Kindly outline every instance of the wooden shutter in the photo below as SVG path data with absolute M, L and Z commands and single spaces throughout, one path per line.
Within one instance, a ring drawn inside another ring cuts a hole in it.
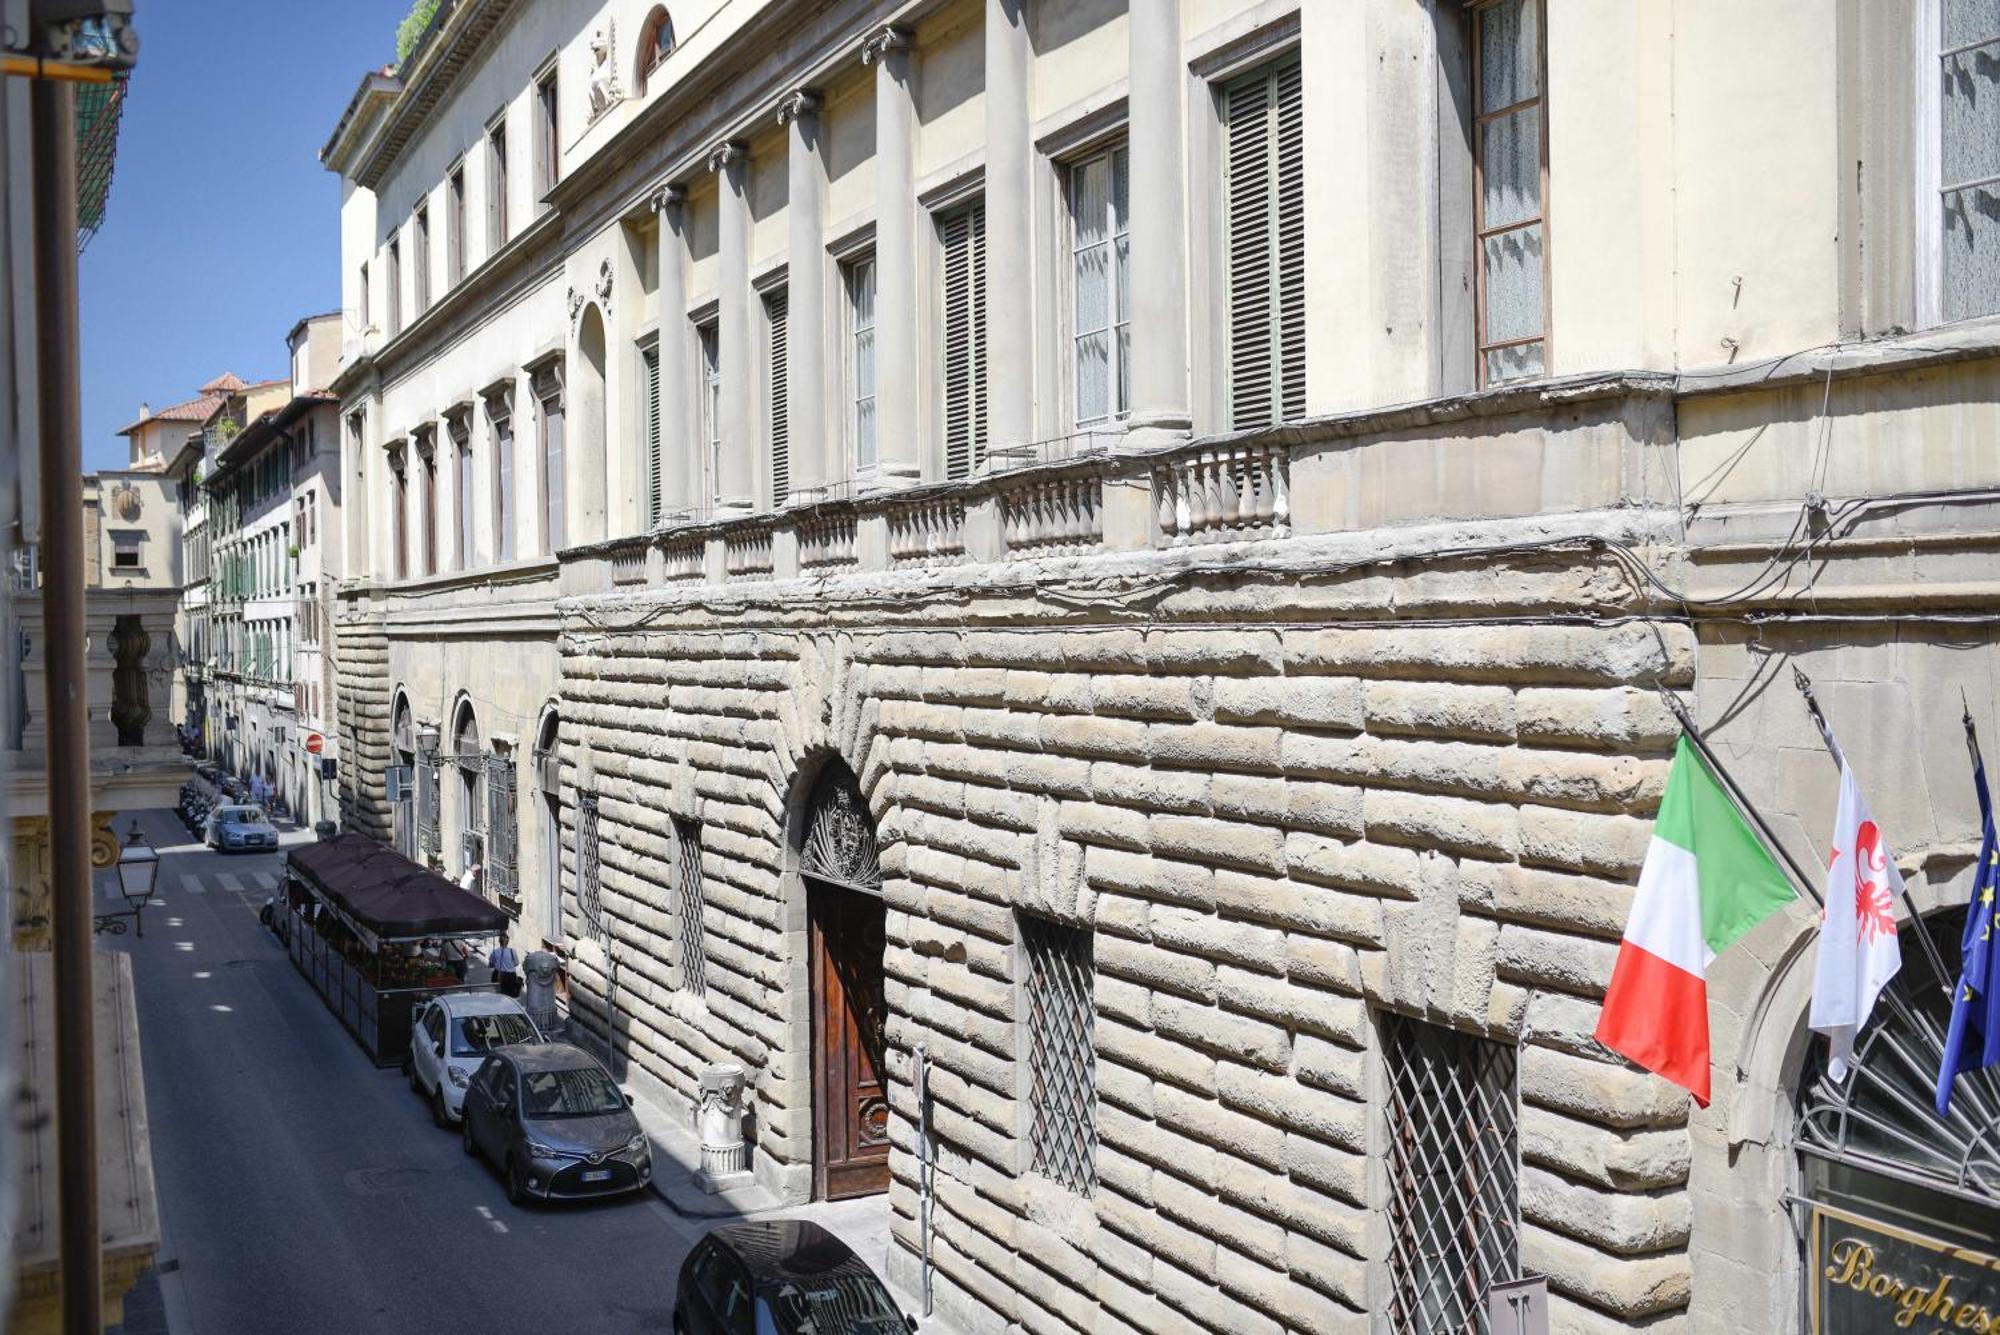
M 1228 351 L 1228 417 L 1232 429 L 1260 427 L 1302 416 L 1305 408 L 1304 182 L 1301 67 L 1296 58 L 1232 84 L 1225 92 Z
M 982 464 L 986 442 L 986 279 L 983 202 L 958 210 L 940 223 L 944 255 L 943 346 L 946 475 L 953 480 L 967 477 Z
M 773 508 L 783 506 L 789 494 L 788 317 L 788 291 L 781 289 L 765 297 L 769 345 L 768 357 L 770 416 L 769 426 Z
M 647 487 L 646 500 L 649 529 L 659 527 L 663 518 L 662 453 L 660 403 L 660 358 L 658 341 L 654 340 L 640 349 L 642 409 L 641 413 Z

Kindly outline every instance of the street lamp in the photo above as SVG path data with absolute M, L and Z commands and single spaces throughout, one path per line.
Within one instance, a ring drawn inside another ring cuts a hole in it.
M 121 850 L 117 868 L 121 895 L 129 906 L 127 910 L 96 915 L 95 930 L 121 934 L 126 930 L 120 919 L 127 917 L 134 919 L 137 935 L 143 937 L 142 911 L 152 901 L 159 865 L 158 854 L 146 841 L 135 819 L 126 845 Z

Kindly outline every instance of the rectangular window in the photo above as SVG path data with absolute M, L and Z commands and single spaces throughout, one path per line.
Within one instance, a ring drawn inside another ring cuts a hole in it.
M 1545 374 L 1544 118 L 1542 104 L 1541 0 L 1497 0 L 1474 11 L 1474 61 L 1476 312 L 1481 384 L 1494 384 Z
M 359 266 L 358 281 L 358 318 L 355 326 L 358 331 L 366 331 L 372 325 L 370 267 L 366 261 Z
M 851 261 L 844 268 L 844 284 L 847 296 L 849 339 L 848 376 L 850 400 L 847 425 L 854 468 L 858 471 L 872 468 L 877 460 L 875 330 L 876 264 L 872 255 Z
M 1231 429 L 1257 428 L 1305 415 L 1304 162 L 1302 72 L 1297 56 L 1230 84 L 1224 92 L 1225 166 L 1224 198 L 1227 329 L 1227 420 Z
M 1516 1277 L 1519 1273 L 1518 1110 L 1515 1048 L 1401 1016 L 1388 1016 L 1383 1033 L 1388 1087 L 1391 1265 L 1390 1328 L 1421 1335 L 1484 1330 L 1484 1295 L 1491 1282 Z
M 448 419 L 448 428 L 453 446 L 454 477 L 456 496 L 455 569 L 470 570 L 475 563 L 473 508 L 474 472 L 470 416 L 467 410 Z
M 500 250 L 508 241 L 508 184 L 509 180 L 505 112 L 488 129 L 486 144 L 487 181 L 487 241 L 489 254 Z
M 664 520 L 664 505 L 662 469 L 662 440 L 660 410 L 660 357 L 657 335 L 639 347 L 639 417 L 646 482 L 645 505 L 648 529 L 658 528 Z
M 1094 1038 L 1093 944 L 1091 931 L 1023 914 L 1018 919 L 1026 969 L 1031 1170 L 1085 1196 L 1093 1193 L 1095 1183 L 1096 1109 Z
M 543 536 L 545 554 L 555 554 L 566 542 L 566 508 L 564 442 L 564 410 L 562 376 L 560 366 L 548 366 L 536 372 L 534 388 L 540 410 L 538 424 L 540 436 L 538 453 L 539 481 L 543 505 Z
M 788 291 L 779 289 L 764 296 L 767 342 L 767 371 L 769 386 L 769 438 L 773 508 L 783 507 L 789 495 L 789 409 L 787 375 L 788 353 Z
M 676 869 L 675 924 L 676 934 L 676 960 L 679 968 L 681 989 L 698 997 L 705 993 L 705 958 L 704 900 L 701 832 L 698 822 L 674 817 Z
M 503 392 L 488 396 L 486 403 L 494 455 L 493 518 L 496 560 L 506 562 L 514 558 L 514 443 L 510 393 Z
M 1933 165 L 1937 223 L 1924 220 L 1941 250 L 1934 277 L 1936 318 L 1953 321 L 2000 312 L 2000 123 L 1993 108 L 2000 104 L 2000 9 L 1974 0 L 1937 0 L 1941 6 L 1936 27 L 1936 61 L 1938 161 Z
M 1072 257 L 1070 305 L 1072 314 L 1074 422 L 1079 429 L 1124 418 L 1130 406 L 1130 369 L 1128 203 L 1128 149 L 1123 144 L 1071 165 L 1068 175 Z
M 143 567 L 141 534 L 113 534 L 112 565 L 114 569 L 137 570 Z
M 448 285 L 454 286 L 463 278 L 465 271 L 465 172 L 462 164 L 455 167 L 449 175 L 447 186 L 447 263 Z
M 401 293 L 401 251 L 399 238 L 391 238 L 387 253 L 387 327 L 389 336 L 393 338 L 400 333 L 402 326 Z
M 986 441 L 986 278 L 984 212 L 983 201 L 956 210 L 938 221 L 943 255 L 942 331 L 943 406 L 946 477 L 953 479 L 968 477 L 983 464 Z
M 518 833 L 515 765 L 510 754 L 490 754 L 485 759 L 486 836 L 482 877 L 485 886 L 504 909 L 518 916 Z
M 559 126 L 559 85 L 556 71 L 552 69 L 536 85 L 537 150 L 536 155 L 536 184 L 538 197 L 545 196 L 556 184 L 559 178 L 560 139 Z
M 712 320 L 696 327 L 699 362 L 699 388 L 698 401 L 701 418 L 701 438 L 704 443 L 702 462 L 704 495 L 711 511 L 719 494 L 721 453 L 719 331 L 718 325 Z
M 430 304 L 430 273 L 431 261 L 428 205 L 418 207 L 413 220 L 413 244 L 412 255 L 415 314 L 421 316 Z
M 587 927 L 594 932 L 603 933 L 604 927 L 601 905 L 599 846 L 599 802 L 595 793 L 580 793 L 577 798 L 577 831 L 576 838 L 577 896 L 579 913 Z
M 420 473 L 421 541 L 422 575 L 434 575 L 438 570 L 438 518 L 439 498 L 435 444 L 429 428 L 417 438 Z

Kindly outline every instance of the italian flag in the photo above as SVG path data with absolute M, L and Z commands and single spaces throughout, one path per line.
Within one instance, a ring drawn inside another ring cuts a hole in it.
M 1710 1101 L 1710 1051 L 1705 976 L 1710 961 L 1794 896 L 1792 888 L 1685 734 L 1680 738 L 1596 1033 L 1598 1042 L 1688 1090 L 1703 1108 Z

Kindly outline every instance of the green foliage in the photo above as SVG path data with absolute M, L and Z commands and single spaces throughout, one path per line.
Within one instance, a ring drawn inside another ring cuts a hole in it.
M 396 34 L 396 59 L 399 66 L 407 59 L 427 30 L 440 7 L 441 0 L 413 0 L 410 10 L 398 26 Z

